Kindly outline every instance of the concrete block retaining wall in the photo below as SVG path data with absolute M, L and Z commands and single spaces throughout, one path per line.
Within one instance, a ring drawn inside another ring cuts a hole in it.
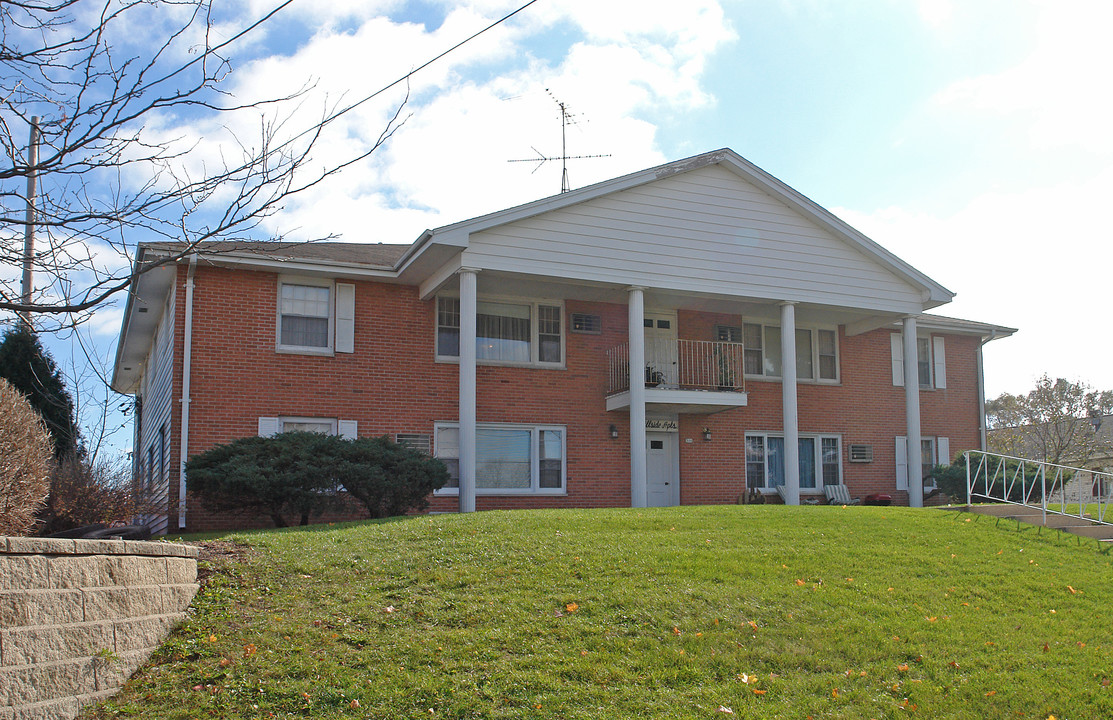
M 18 538 L 0 537 L 0 720 L 74 718 L 83 706 L 110 697 L 153 652 L 183 615 L 197 591 L 197 547 L 146 541 Z

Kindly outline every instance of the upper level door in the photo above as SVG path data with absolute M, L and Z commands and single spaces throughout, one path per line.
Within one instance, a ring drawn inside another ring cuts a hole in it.
M 646 313 L 644 317 L 645 356 L 646 360 L 646 383 L 653 385 L 678 385 L 678 379 L 676 316 L 668 314 Z

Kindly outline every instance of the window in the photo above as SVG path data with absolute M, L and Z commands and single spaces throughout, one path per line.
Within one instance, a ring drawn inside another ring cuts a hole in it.
M 929 388 L 933 387 L 932 380 L 932 374 L 930 344 L 930 338 L 917 338 L 917 367 L 919 383 L 922 388 Z
M 476 492 L 482 494 L 562 494 L 565 490 L 565 428 L 558 426 L 538 426 L 507 424 L 479 424 L 476 435 Z M 437 425 L 435 455 L 448 465 L 451 480 L 440 492 L 447 494 L 459 493 L 459 432 L 458 423 Z
M 801 436 L 798 441 L 798 454 L 800 485 L 801 490 L 814 490 L 823 485 L 841 485 L 841 459 L 840 440 L 838 436 Z M 785 465 L 784 460 L 785 449 L 783 436 L 764 434 L 746 434 L 746 476 L 747 486 L 753 488 L 774 488 L 784 484 Z
M 838 381 L 838 371 L 837 333 L 833 330 L 796 329 L 796 355 L 797 379 L 802 380 Z M 744 344 L 744 370 L 746 375 L 781 378 L 781 337 L 780 327 L 750 323 L 743 325 L 742 333 Z
M 921 436 L 921 478 L 928 478 L 935 464 L 948 464 L 951 460 L 949 438 L 944 436 Z M 896 476 L 896 486 L 898 490 L 907 490 L 909 486 L 908 445 L 906 436 L 897 436 L 895 440 Z M 927 490 L 935 486 L 926 480 L 924 486 Z
M 306 418 L 284 418 L 279 418 L 280 424 L 280 432 L 311 432 L 329 435 L 336 434 L 336 419 Z
M 315 432 L 323 434 L 339 435 L 347 439 L 354 439 L 358 437 L 358 421 L 332 418 L 288 416 L 282 417 L 258 417 L 258 436 L 267 437 L 283 432 Z
M 918 383 L 921 389 L 946 389 L 946 357 L 944 337 L 938 336 L 917 337 L 917 373 Z M 894 386 L 904 386 L 904 354 L 902 333 L 891 333 L 892 378 Z
M 477 305 L 476 330 L 476 359 L 482 362 L 513 364 L 541 364 L 558 365 L 563 362 L 562 308 L 558 305 L 487 301 L 478 301 Z M 439 297 L 437 303 L 437 357 L 459 357 L 460 341 L 460 300 L 452 297 Z
M 279 295 L 279 345 L 284 348 L 328 350 L 331 343 L 331 325 L 330 321 L 331 301 L 331 287 L 327 286 L 281 283 Z

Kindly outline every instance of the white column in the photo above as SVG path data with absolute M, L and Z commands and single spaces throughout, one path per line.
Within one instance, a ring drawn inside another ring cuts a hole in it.
M 915 317 L 906 317 L 903 321 L 903 349 L 906 410 L 907 464 L 909 503 L 910 507 L 923 507 L 923 498 L 921 444 L 921 429 L 919 399 L 920 393 L 917 344 L 917 326 Z
M 459 512 L 475 512 L 476 439 L 476 382 L 477 270 L 463 268 L 459 271 L 460 285 L 460 342 L 459 365 Z
M 786 302 L 781 304 L 781 346 L 782 364 L 781 368 L 783 429 L 785 450 L 784 455 L 785 468 L 784 479 L 785 498 L 787 505 L 800 505 L 799 450 L 799 442 L 797 398 L 797 369 L 795 339 L 795 324 L 794 303 Z
M 629 292 L 629 325 L 628 332 L 630 376 L 629 388 L 630 402 L 630 454 L 631 476 L 631 507 L 646 507 L 648 503 L 647 485 L 645 383 L 644 310 L 643 287 L 630 287 Z

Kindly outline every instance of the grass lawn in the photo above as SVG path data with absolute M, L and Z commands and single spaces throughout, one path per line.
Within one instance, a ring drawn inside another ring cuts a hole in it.
M 99 718 L 897 718 L 1113 718 L 1113 558 L 1090 542 L 966 513 L 896 508 L 725 506 L 651 510 L 527 511 L 415 517 L 390 522 L 236 535 L 258 552 L 219 567 L 193 605 L 196 611 L 116 698 L 86 715 Z

